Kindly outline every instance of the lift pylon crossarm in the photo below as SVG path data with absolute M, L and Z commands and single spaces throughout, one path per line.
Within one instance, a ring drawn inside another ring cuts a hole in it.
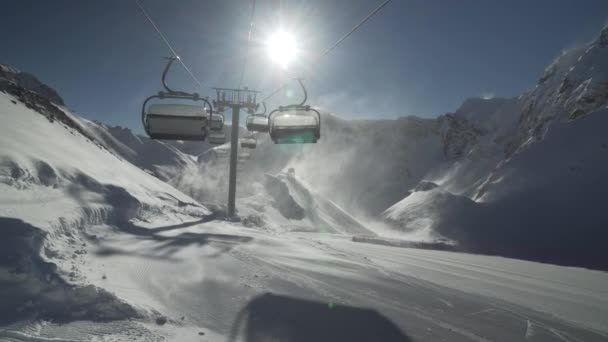
M 237 104 L 241 109 L 245 109 L 249 111 L 253 111 L 257 109 L 257 95 L 261 91 L 252 90 L 245 88 L 241 89 L 227 88 L 212 88 L 216 90 L 216 98 L 215 102 L 216 106 L 225 108 L 228 107 L 233 107 Z

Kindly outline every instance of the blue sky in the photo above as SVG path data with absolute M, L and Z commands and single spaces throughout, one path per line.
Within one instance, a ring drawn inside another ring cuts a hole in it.
M 254 35 L 244 85 L 267 92 L 273 91 L 280 82 L 298 76 L 305 76 L 310 96 L 309 104 L 318 105 L 345 118 L 390 118 L 407 115 L 433 117 L 456 109 L 465 98 L 484 95 L 515 96 L 533 86 L 545 66 L 564 49 L 591 40 L 606 22 L 608 15 L 608 0 L 504 0 L 394 0 L 344 43 L 314 66 L 309 65 L 311 60 L 345 33 L 383 0 L 257 0 Z M 160 90 L 159 75 L 169 52 L 140 13 L 135 3 L 129 0 L 80 1 L 6 0 L 0 13 L 0 61 L 36 75 L 44 82 L 58 90 L 69 107 L 86 117 L 114 125 L 127 126 L 141 132 L 139 125 L 140 106 L 145 97 Z M 251 1 L 241 0 L 142 0 L 144 5 L 186 63 L 207 88 L 200 90 L 179 67 L 171 74 L 171 81 L 177 87 L 211 95 L 210 86 L 237 87 L 245 51 Z M 294 33 L 301 51 L 298 60 L 285 71 L 271 63 L 263 48 L 264 40 L 281 25 Z M 291 103 L 286 96 L 280 94 L 271 100 L 269 106 Z

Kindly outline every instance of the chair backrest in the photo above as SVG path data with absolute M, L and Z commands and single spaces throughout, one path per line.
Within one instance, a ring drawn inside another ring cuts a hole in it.
M 206 108 L 201 106 L 194 105 L 178 104 L 152 104 L 146 109 L 146 114 L 151 115 L 158 115 L 178 117 L 203 117 L 206 119 L 208 118 L 208 114 Z
M 219 145 L 224 144 L 226 141 L 226 136 L 225 132 L 221 131 L 210 131 L 207 139 L 210 144 Z
M 246 122 L 246 127 L 248 131 L 255 132 L 268 132 L 269 128 L 268 129 L 269 124 L 268 117 L 261 115 L 249 115 Z
M 204 140 L 207 135 L 208 119 L 207 113 L 205 108 L 200 106 L 177 104 L 155 104 L 148 107 L 145 120 L 147 127 L 147 132 L 152 139 L 176 140 Z

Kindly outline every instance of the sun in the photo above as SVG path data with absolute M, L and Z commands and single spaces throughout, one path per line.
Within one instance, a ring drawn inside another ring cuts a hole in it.
M 280 65 L 283 69 L 287 69 L 288 65 L 293 61 L 297 54 L 297 49 L 294 36 L 288 32 L 282 31 L 278 31 L 270 36 L 266 44 L 267 51 L 270 58 L 276 63 Z

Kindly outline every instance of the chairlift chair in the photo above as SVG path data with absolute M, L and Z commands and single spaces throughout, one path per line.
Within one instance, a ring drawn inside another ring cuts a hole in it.
M 224 131 L 220 131 L 212 130 L 208 132 L 208 139 L 207 139 L 210 144 L 217 145 L 221 145 L 226 143 L 226 135 Z
M 204 107 L 191 105 L 177 104 L 153 104 L 144 109 L 144 128 L 151 139 L 174 140 L 203 140 L 207 137 L 208 120 L 206 111 Z
M 251 132 L 258 132 L 265 133 L 269 131 L 269 122 L 268 117 L 267 117 L 263 115 L 253 114 L 254 115 L 250 115 L 247 117 L 246 126 L 247 130 Z
M 281 144 L 291 144 L 316 143 L 320 136 L 320 113 L 308 106 L 300 107 L 296 107 L 289 108 L 281 107 L 270 114 L 270 128 L 269 133 L 274 143 Z
M 269 115 L 269 133 L 272 139 L 275 144 L 292 144 L 315 143 L 320 139 L 320 129 L 321 117 L 318 111 L 305 104 L 307 97 L 307 93 L 302 81 L 298 79 L 304 93 L 304 100 L 299 104 L 285 106 L 281 106 L 273 111 Z
M 251 137 L 247 137 L 243 138 L 240 139 L 240 145 L 242 148 L 255 149 L 257 145 L 257 141 L 252 135 Z
M 265 103 L 262 103 L 264 107 L 264 111 L 261 113 L 252 114 L 247 117 L 246 123 L 246 127 L 248 131 L 252 132 L 256 132 L 267 133 L 269 130 L 268 118 L 265 114 L 267 109 Z
M 212 130 L 216 131 L 223 130 L 224 124 L 224 116 L 219 113 L 215 113 L 211 115 L 211 121 L 210 119 L 209 129 Z
M 239 160 L 247 160 L 251 159 L 251 153 L 249 152 L 240 152 L 239 155 Z
M 202 98 L 196 93 L 190 93 L 172 90 L 166 83 L 166 75 L 172 64 L 179 57 L 171 57 L 168 62 L 162 74 L 161 79 L 162 84 L 166 91 L 161 91 L 157 94 L 149 97 L 143 102 L 141 114 L 142 123 L 145 131 L 151 139 L 200 141 L 205 140 L 208 134 L 210 118 L 213 114 L 212 106 L 206 99 Z M 148 102 L 153 99 L 166 100 L 175 100 L 196 102 L 201 101 L 204 105 L 194 105 L 178 103 L 166 104 L 156 104 L 148 105 Z
M 244 170 L 247 159 L 238 158 L 237 161 L 237 169 L 238 171 L 242 171 Z

